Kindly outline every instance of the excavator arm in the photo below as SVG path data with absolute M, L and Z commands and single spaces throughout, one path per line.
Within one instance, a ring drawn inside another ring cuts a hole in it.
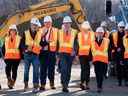
M 77 25 L 85 20 L 86 16 L 82 9 L 81 5 L 79 0 L 70 0 L 65 4 L 59 4 L 54 2 L 57 2 L 57 0 L 46 0 L 46 1 L 39 4 L 40 5 L 35 5 L 31 7 L 30 8 L 30 9 L 18 12 L 16 14 L 9 17 L 7 19 L 2 25 L 1 27 L 0 25 L 0 37 L 4 37 L 7 33 L 8 31 L 8 27 L 12 24 L 14 24 L 19 25 L 29 21 L 32 17 L 36 17 L 40 19 L 41 18 L 48 15 L 52 15 L 65 12 L 70 12 L 73 17 L 73 18 Z

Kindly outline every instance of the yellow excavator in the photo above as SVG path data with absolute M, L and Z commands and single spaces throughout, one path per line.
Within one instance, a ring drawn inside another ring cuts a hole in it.
M 29 21 L 32 17 L 36 17 L 40 19 L 44 17 L 45 16 L 50 15 L 54 15 L 60 13 L 69 12 L 72 17 L 77 25 L 79 25 L 79 23 L 82 23 L 86 18 L 86 14 L 81 5 L 80 0 L 67 0 L 67 2 L 65 3 L 63 3 L 59 0 L 45 0 L 43 1 L 39 4 L 31 6 L 30 7 L 29 9 L 24 10 L 17 12 L 13 15 L 9 16 L 3 23 L 0 27 L 0 38 L 4 38 L 8 31 L 8 29 L 9 25 L 14 24 L 18 25 L 17 26 L 25 23 Z

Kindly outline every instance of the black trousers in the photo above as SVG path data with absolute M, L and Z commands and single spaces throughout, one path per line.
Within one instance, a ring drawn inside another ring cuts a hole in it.
M 105 63 L 101 62 L 97 62 L 99 61 L 95 62 L 94 63 L 94 68 L 96 76 L 97 86 L 97 88 L 102 88 L 103 82 L 105 71 L 106 66 Z
M 124 65 L 124 72 L 125 70 L 124 75 L 125 83 L 128 84 L 128 64 L 126 65 Z
M 16 81 L 17 76 L 17 72 L 20 61 L 21 60 L 5 60 L 6 66 L 5 70 L 7 78 L 8 79 L 10 79 Z
M 117 76 L 118 84 L 121 85 L 122 85 L 122 81 L 124 80 L 124 72 L 125 72 L 124 68 L 124 64 L 120 64 L 120 60 L 118 58 L 116 61 L 116 66 Z
M 128 84 L 128 59 L 124 60 L 124 75 L 125 83 Z
M 108 64 L 105 64 L 105 69 L 104 76 L 106 77 L 107 76 L 108 68 Z
M 40 79 L 41 85 L 45 85 L 46 84 L 46 80 L 48 76 L 48 79 L 51 81 L 49 82 L 54 84 L 54 80 L 55 70 L 56 56 L 55 52 L 44 51 L 41 55 L 40 53 Z
M 79 56 L 79 58 L 81 66 L 81 83 L 87 82 L 85 83 L 88 84 L 90 80 L 90 70 L 89 57 L 87 56 Z

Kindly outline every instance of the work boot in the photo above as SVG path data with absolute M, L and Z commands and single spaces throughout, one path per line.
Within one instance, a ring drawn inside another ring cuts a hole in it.
M 45 91 L 45 84 L 41 84 L 40 91 Z
M 9 89 L 13 89 L 13 88 L 11 84 L 12 81 L 11 78 L 8 78 L 8 85 Z
M 11 86 L 14 87 L 15 82 L 16 81 L 12 79 L 10 83 Z
M 24 82 L 24 91 L 27 91 L 29 87 L 28 86 L 28 82 Z
M 56 89 L 54 85 L 54 81 L 50 81 L 50 85 L 51 89 Z
M 33 93 L 37 93 L 39 90 L 38 91 L 39 85 L 38 84 L 34 84 L 34 87 L 32 91 Z

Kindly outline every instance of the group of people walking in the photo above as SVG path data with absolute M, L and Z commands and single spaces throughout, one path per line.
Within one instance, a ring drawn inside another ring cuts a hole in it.
M 103 88 L 103 81 L 105 76 L 107 72 L 108 66 L 112 60 L 115 61 L 119 86 L 122 86 L 122 81 L 125 76 L 125 85 L 128 85 L 128 25 L 125 26 L 123 21 L 119 22 L 117 31 L 111 33 L 106 30 L 103 26 L 98 27 L 94 33 L 88 21 L 84 21 L 80 26 L 80 30 L 79 31 L 71 27 L 73 22 L 71 16 L 65 16 L 63 19 L 63 23 L 61 29 L 55 28 L 53 25 L 53 21 L 51 16 L 46 16 L 43 21 L 43 25 L 41 25 L 40 21 L 35 17 L 31 19 L 30 24 L 30 28 L 24 32 L 22 36 L 19 35 L 17 27 L 14 24 L 9 27 L 9 31 L 5 38 L 4 43 L 2 47 L 2 51 L 4 59 L 6 66 L 5 70 L 7 78 L 8 84 L 9 89 L 13 89 L 16 81 L 18 67 L 21 59 L 24 59 L 24 91 L 27 91 L 29 87 L 29 70 L 32 63 L 33 69 L 33 92 L 45 91 L 47 78 L 48 77 L 51 89 L 56 89 L 54 81 L 55 81 L 55 66 L 57 61 L 59 62 L 58 64 L 61 76 L 60 76 L 62 87 L 62 92 L 69 92 L 68 87 L 70 80 L 71 74 L 72 62 L 75 56 L 78 56 L 79 58 L 81 69 L 81 75 L 80 80 L 81 78 L 80 88 L 83 90 L 89 90 L 90 88 L 89 84 L 90 78 L 90 60 L 93 63 L 96 76 L 97 86 L 97 92 L 102 92 Z M 111 58 L 114 57 L 114 59 Z M 105 24 L 100 24 L 103 25 Z

